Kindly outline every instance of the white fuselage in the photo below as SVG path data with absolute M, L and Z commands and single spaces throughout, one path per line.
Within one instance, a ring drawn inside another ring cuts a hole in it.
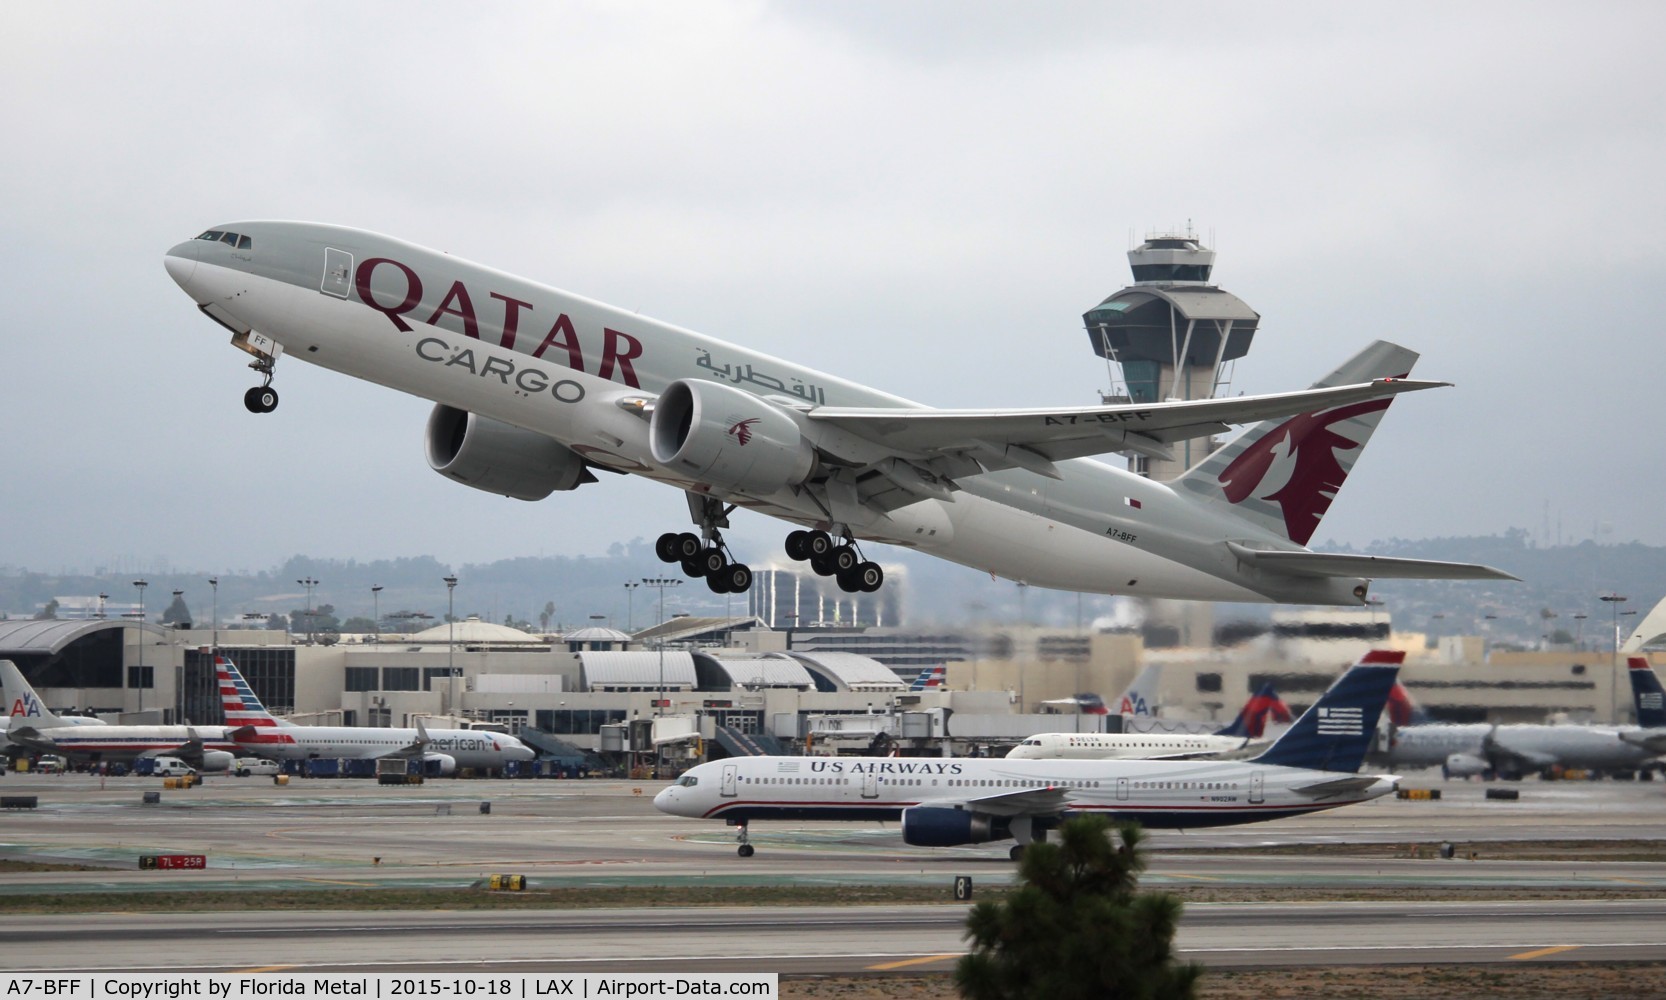
M 1073 759 L 1077 760 L 1144 759 L 1184 754 L 1206 754 L 1223 753 L 1242 749 L 1248 742 L 1243 738 L 1205 734 L 1144 733 L 1136 734 L 1101 734 L 1060 732 L 1033 735 L 1015 746 L 1006 755 L 1008 759 Z
M 141 757 L 169 753 L 196 739 L 201 739 L 205 751 L 222 751 L 228 754 L 237 752 L 238 746 L 225 737 L 225 727 L 167 725 L 161 726 L 86 725 L 37 729 L 35 737 L 53 744 L 50 751 L 78 760 L 125 762 Z
M 246 326 L 279 343 L 289 356 L 548 436 L 591 462 L 721 499 L 802 525 L 827 525 L 827 513 L 801 490 L 786 489 L 767 495 L 726 494 L 655 462 L 641 406 L 677 378 L 727 382 L 763 396 L 832 407 L 914 407 L 899 397 L 414 245 L 357 230 L 283 223 L 250 223 L 258 245 L 275 255 L 285 239 L 318 252 L 308 271 L 275 277 L 257 267 L 168 257 L 170 275 L 224 322 Z M 1096 460 L 1059 461 L 1060 480 L 1017 469 L 960 477 L 953 502 L 926 498 L 883 514 L 852 506 L 843 520 L 859 538 L 906 545 L 966 565 L 1047 588 L 1202 600 L 1357 604 L 1356 579 L 1264 575 L 1243 566 L 1224 544 L 1227 540 L 1277 546 L 1289 543 L 1177 495 L 1171 488 Z M 384 260 L 373 276 L 394 286 L 379 292 L 380 309 L 319 287 L 326 246 L 363 261 Z M 806 438 L 842 433 L 805 421 Z M 399 298 L 405 288 L 428 296 L 418 308 Z M 845 436 L 838 441 L 846 454 L 868 446 Z M 871 462 L 887 462 L 890 452 L 873 444 Z M 391 261 L 419 278 L 421 293 Z
M 1394 732 L 1387 760 L 1394 767 L 1423 767 L 1443 765 L 1454 753 L 1489 760 L 1521 770 L 1535 770 L 1555 766 L 1586 769 L 1635 767 L 1659 755 L 1625 740 L 1622 735 L 1642 732 L 1635 727 L 1521 724 L 1430 724 L 1402 727 Z
M 654 798 L 657 809 L 678 816 L 746 822 L 757 819 L 891 820 L 910 807 L 939 805 L 979 812 L 977 800 L 1025 790 L 1062 789 L 1068 797 L 1067 810 L 1138 821 L 1149 827 L 1186 828 L 1238 824 L 1301 814 L 1365 801 L 1392 792 L 1396 778 L 1384 775 L 1363 781 L 1364 787 L 1326 798 L 1296 790 L 1353 775 L 1244 762 L 1119 760 L 1108 761 L 933 758 L 745 757 L 700 764 Z
M 276 726 L 256 729 L 253 735 L 239 737 L 234 749 L 274 759 L 299 760 L 322 758 L 378 758 L 412 747 L 420 739 L 417 729 L 301 726 Z M 536 753 L 513 737 L 485 730 L 428 729 L 428 743 L 422 749 L 423 754 L 439 754 L 453 758 L 458 766 L 474 768 L 500 768 L 511 761 L 532 759 Z

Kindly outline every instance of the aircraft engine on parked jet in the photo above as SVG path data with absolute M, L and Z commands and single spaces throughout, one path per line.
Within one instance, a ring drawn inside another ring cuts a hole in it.
M 457 763 L 455 757 L 447 754 L 432 752 L 422 754 L 422 760 L 426 768 L 438 761 L 439 771 L 440 776 L 451 776 L 455 774 L 457 769 Z
M 523 500 L 541 500 L 556 491 L 566 491 L 597 480 L 577 454 L 544 435 L 439 403 L 430 414 L 425 433 L 427 459 L 432 469 L 444 476 L 476 489 Z
M 915 806 L 903 810 L 901 821 L 905 843 L 917 846 L 955 846 L 988 842 L 1010 836 L 1004 819 L 966 810 L 944 807 Z
M 1492 765 L 1486 758 L 1472 754 L 1460 753 L 1454 753 L 1449 755 L 1443 765 L 1445 773 L 1450 776 L 1459 777 L 1469 777 L 1484 774 L 1492 769 Z
M 805 482 L 816 468 L 814 449 L 788 411 L 746 391 L 711 382 L 684 379 L 671 382 L 655 402 L 650 427 L 651 450 L 655 461 L 679 473 L 720 488 L 758 495 L 767 494 Z

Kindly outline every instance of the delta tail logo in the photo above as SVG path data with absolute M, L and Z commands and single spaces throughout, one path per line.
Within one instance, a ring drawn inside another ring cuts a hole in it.
M 1359 450 L 1360 442 L 1348 439 L 1332 429 L 1334 425 L 1365 414 L 1387 409 L 1390 400 L 1380 399 L 1293 417 L 1253 442 L 1222 471 L 1219 478 L 1227 500 L 1236 505 L 1252 498 L 1280 505 L 1288 537 L 1299 545 L 1306 545 L 1348 474 L 1338 454 Z
M 736 423 L 727 429 L 727 434 L 736 438 L 740 446 L 746 446 L 753 436 L 752 425 L 759 423 L 761 418 L 747 418 Z

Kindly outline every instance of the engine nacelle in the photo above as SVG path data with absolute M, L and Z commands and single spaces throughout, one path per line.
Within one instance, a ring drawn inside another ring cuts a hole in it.
M 453 756 L 436 752 L 427 752 L 421 755 L 425 773 L 432 770 L 437 762 L 439 776 L 451 776 L 455 774 L 457 769 L 457 762 Z
M 435 472 L 475 489 L 523 500 L 541 500 L 553 492 L 571 490 L 584 483 L 597 481 L 578 455 L 545 435 L 441 404 L 431 412 L 425 434 L 427 460 Z
M 1485 758 L 1471 754 L 1461 753 L 1453 753 L 1447 757 L 1443 765 L 1445 773 L 1450 776 L 1467 777 L 1485 774 L 1492 768 L 1491 763 Z
M 235 764 L 235 755 L 231 752 L 212 750 L 205 750 L 202 754 L 201 770 L 205 772 L 216 772 L 229 771 Z
M 943 847 L 982 843 L 1011 836 L 1002 823 L 998 828 L 994 817 L 965 810 L 942 807 L 916 806 L 905 809 L 902 814 L 902 830 L 905 842 L 911 845 Z
M 815 469 L 815 451 L 786 410 L 752 394 L 727 385 L 697 380 L 680 380 L 670 383 L 655 403 L 650 425 L 651 450 L 655 461 L 678 473 L 718 487 L 764 496 L 805 481 Z

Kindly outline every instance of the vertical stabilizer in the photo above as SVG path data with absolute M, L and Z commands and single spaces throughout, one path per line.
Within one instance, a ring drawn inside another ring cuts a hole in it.
M 1261 422 L 1217 451 L 1173 482 L 1173 487 L 1188 496 L 1219 505 L 1262 528 L 1305 547 L 1392 401 L 1389 397 Z M 1312 387 L 1332 387 L 1406 376 L 1419 356 L 1413 351 L 1378 340 Z
M 47 707 L 11 660 L 0 660 L 0 684 L 8 714 L 7 727 L 32 727 L 36 729 L 58 728 L 69 724 Z
M 1260 764 L 1341 772 L 1357 772 L 1376 732 L 1377 724 L 1404 657 L 1403 651 L 1370 651 L 1335 682 L 1268 750 L 1253 760 Z
M 1633 656 L 1628 658 L 1628 676 L 1633 690 L 1638 725 L 1645 729 L 1666 728 L 1666 691 L 1646 656 Z
M 1146 666 L 1138 675 L 1114 705 L 1110 706 L 1111 714 L 1130 716 L 1155 717 L 1160 704 L 1158 696 L 1161 679 L 1161 663 L 1154 663 Z
M 1254 740 L 1263 737 L 1268 719 L 1282 723 L 1290 723 L 1293 717 L 1289 708 L 1277 694 L 1274 685 L 1270 682 L 1264 684 L 1247 702 L 1232 724 L 1218 731 L 1213 735 L 1226 736 Z
M 225 723 L 228 728 L 236 728 L 245 726 L 264 727 L 276 727 L 279 723 L 265 708 L 231 660 L 223 655 L 215 655 L 216 675 L 225 717 Z

